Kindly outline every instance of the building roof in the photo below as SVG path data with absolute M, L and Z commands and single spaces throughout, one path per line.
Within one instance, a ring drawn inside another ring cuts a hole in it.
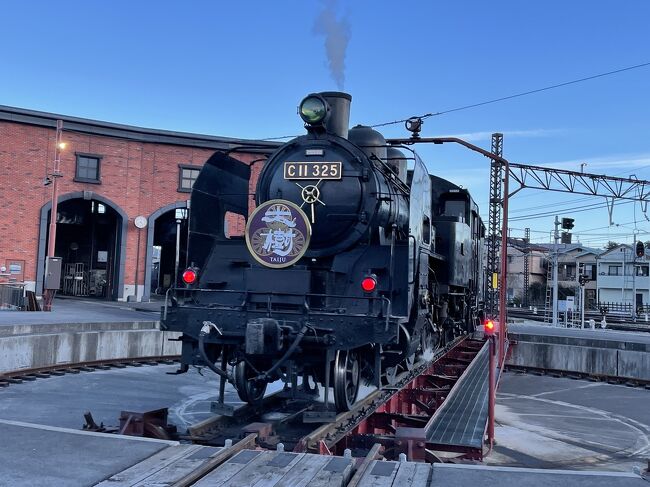
M 597 255 L 601 254 L 604 250 L 585 246 L 580 243 L 565 244 L 557 244 L 558 252 L 561 254 L 575 251 L 577 250 L 582 253 L 589 252 Z M 553 250 L 557 245 L 553 243 L 543 243 L 537 245 L 546 249 L 547 250 Z
M 596 250 L 590 249 L 592 250 L 584 250 L 580 253 L 575 256 L 575 258 L 578 258 L 583 257 L 589 255 L 598 256 L 606 252 L 604 249 L 600 249 Z
M 508 237 L 508 246 L 516 249 L 522 252 L 526 250 L 531 251 L 536 251 L 547 252 L 548 249 L 537 244 L 527 242 L 522 238 L 518 238 Z
M 144 142 L 184 146 L 220 150 L 243 148 L 248 152 L 270 153 L 281 144 L 277 142 L 233 138 L 139 127 L 51 113 L 0 105 L 0 121 L 5 121 L 38 126 L 56 128 L 56 120 L 63 120 L 63 131 L 111 137 Z
M 612 248 L 613 249 L 606 250 L 598 257 L 603 258 L 605 258 L 617 251 L 619 251 L 623 250 L 627 253 L 632 251 L 632 247 L 630 245 L 624 244 L 618 244 L 618 245 Z

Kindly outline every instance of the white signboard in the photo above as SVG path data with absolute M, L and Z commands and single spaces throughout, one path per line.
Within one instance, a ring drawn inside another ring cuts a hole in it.
M 573 296 L 567 296 L 566 301 L 566 311 L 574 311 L 575 307 L 575 297 Z

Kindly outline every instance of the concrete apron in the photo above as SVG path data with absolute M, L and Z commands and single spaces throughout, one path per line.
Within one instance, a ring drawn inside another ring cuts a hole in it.
M 512 347 L 512 351 L 507 364 L 518 366 L 560 371 L 573 372 L 629 379 L 650 380 L 650 346 L 645 344 L 593 339 L 587 340 L 581 338 L 549 336 L 514 333 L 509 333 L 510 339 L 516 341 L 516 345 Z
M 160 331 L 158 321 L 145 322 L 22 325 L 8 326 L 0 328 L 0 373 L 9 373 L 31 368 L 46 367 L 89 361 L 151 357 L 180 355 L 181 348 L 180 343 L 168 339 L 179 337 L 179 333 L 166 332 Z

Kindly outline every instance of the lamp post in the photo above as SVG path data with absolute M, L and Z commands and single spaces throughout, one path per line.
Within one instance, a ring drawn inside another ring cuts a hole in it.
M 60 267 L 61 263 L 60 259 L 55 259 L 55 251 L 58 205 L 58 180 L 62 175 L 60 171 L 60 160 L 61 150 L 66 146 L 62 139 L 63 120 L 56 120 L 55 152 L 53 170 L 46 179 L 45 185 L 52 183 L 52 195 L 48 242 L 46 268 L 45 284 L 45 288 L 43 296 L 43 307 L 44 311 L 51 311 L 52 302 L 57 289 L 59 289 L 59 283 L 56 282 L 56 276 L 60 276 Z M 58 271 L 55 269 L 58 265 Z
M 187 217 L 188 212 L 187 208 L 175 208 L 176 230 L 176 248 L 175 259 L 174 280 L 173 287 L 178 287 L 178 270 L 180 263 L 180 232 L 182 223 Z

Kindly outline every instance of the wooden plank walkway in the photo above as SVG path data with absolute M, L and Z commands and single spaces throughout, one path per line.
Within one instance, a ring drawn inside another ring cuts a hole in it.
M 426 463 L 403 462 L 381 461 L 377 460 L 372 463 L 359 482 L 359 487 L 425 487 L 429 485 L 429 481 L 431 474 L 431 465 Z
M 344 487 L 351 476 L 353 463 L 353 459 L 299 453 L 244 450 L 204 477 L 194 485 L 198 487 L 212 487 L 222 485 L 233 487 L 301 487 L 305 486 L 314 487 L 337 486 Z
M 197 487 L 212 487 L 226 485 L 230 487 L 321 487 L 345 487 L 352 476 L 355 459 L 347 458 L 277 451 L 243 450 L 230 458 L 199 480 L 190 484 Z M 181 445 L 169 447 L 99 483 L 96 487 L 169 487 L 182 484 L 187 475 L 198 469 L 226 449 L 194 445 Z
M 359 459 L 277 451 L 268 451 L 241 449 L 242 444 L 224 448 L 215 448 L 196 445 L 171 446 L 96 485 L 102 487 L 221 487 L 426 487 L 471 486 L 489 483 L 506 487 L 533 487 L 541 485 L 572 485 L 590 487 L 642 487 L 648 484 L 637 475 L 619 472 L 601 472 L 544 470 L 473 465 L 435 464 Z M 198 481 L 187 480 L 190 473 L 212 461 L 220 465 Z M 352 477 L 355 467 L 359 469 L 359 474 Z
M 197 468 L 222 449 L 197 445 L 181 445 L 168 447 L 161 451 L 123 471 L 114 475 L 97 485 L 97 487 L 164 487 L 169 486 Z

